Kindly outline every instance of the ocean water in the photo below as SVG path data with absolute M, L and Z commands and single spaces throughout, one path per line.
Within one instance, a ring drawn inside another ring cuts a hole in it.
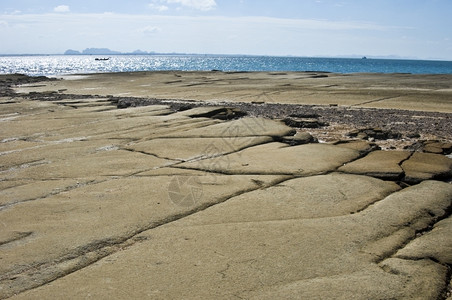
M 387 59 L 366 59 L 332 58 L 288 57 L 250 56 L 172 55 L 126 55 L 110 56 L 109 60 L 103 61 L 95 60 L 96 56 L 84 55 L 71 56 L 61 55 L 52 55 L 50 56 L 0 56 L 0 74 L 20 73 L 35 76 L 43 75 L 48 76 L 89 73 L 112 72 L 155 71 L 163 70 L 200 71 L 218 70 L 227 71 L 322 71 L 342 73 L 370 72 L 381 73 L 444 74 L 452 74 L 452 61 L 403 60 Z

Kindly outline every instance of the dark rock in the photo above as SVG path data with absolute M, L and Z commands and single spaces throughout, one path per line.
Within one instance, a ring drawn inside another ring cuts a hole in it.
M 321 116 L 315 113 L 299 113 L 297 114 L 290 114 L 289 117 L 294 118 L 318 118 Z
M 286 143 L 292 146 L 305 144 L 312 143 L 316 143 L 319 141 L 309 133 L 307 132 L 299 132 L 292 136 L 286 136 L 282 138 L 282 142 Z
M 406 137 L 411 138 L 420 138 L 420 134 L 418 133 L 411 133 L 406 135 L 408 136 Z
M 240 118 L 247 115 L 247 113 L 237 108 L 231 107 L 219 107 L 216 109 L 211 109 L 206 112 L 190 115 L 190 117 L 197 118 L 202 117 L 215 119 L 226 120 L 230 120 Z
M 195 106 L 188 104 L 183 104 L 185 105 L 181 105 L 176 108 L 177 107 L 171 106 L 177 111 L 185 111 L 193 108 Z
M 34 83 L 46 81 L 54 81 L 59 79 L 54 78 L 50 78 L 43 76 L 37 76 L 35 77 L 17 73 L 15 74 L 0 74 L 0 96 L 11 96 L 15 94 L 15 93 L 12 89 L 13 86 L 23 84 Z
M 361 131 L 357 129 L 356 129 L 354 130 L 353 130 L 347 133 L 347 136 L 350 137 L 357 137 L 358 135 Z
M 422 141 L 417 141 L 411 145 L 404 148 L 405 149 L 413 151 L 416 151 L 428 153 L 441 154 L 447 155 L 451 153 L 452 153 L 452 143 L 447 142 L 443 142 L 436 140 L 426 140 Z
M 130 107 L 135 107 L 136 105 L 137 104 L 133 101 L 129 99 L 122 99 L 118 100 L 117 108 L 122 109 Z
M 424 146 L 422 142 L 423 141 L 417 141 L 412 144 L 404 147 L 403 149 L 405 150 L 414 151 L 412 152 L 416 151 L 420 151 L 423 147 Z
M 284 123 L 289 126 L 291 127 L 302 128 L 318 128 L 326 126 L 328 126 L 328 124 L 318 120 L 319 119 L 307 118 L 297 118 L 290 117 L 283 119 Z
M 365 140 L 369 138 L 367 134 L 365 132 L 361 132 L 356 136 L 358 139 L 362 139 Z
M 325 78 L 329 76 L 325 74 L 317 74 L 309 77 L 312 78 Z
M 373 139 L 380 140 L 395 139 L 399 139 L 403 136 L 399 133 L 388 130 L 384 130 L 380 128 L 366 128 L 362 129 L 354 130 L 348 133 L 347 136 L 351 137 L 355 137 L 361 139 Z

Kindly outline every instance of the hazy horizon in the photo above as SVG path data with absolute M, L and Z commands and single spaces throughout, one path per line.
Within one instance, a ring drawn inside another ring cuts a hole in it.
M 134 51 L 145 51 L 141 49 L 137 49 L 133 50 L 114 54 L 110 53 L 92 53 L 86 54 L 82 53 L 78 54 L 52 53 L 20 53 L 14 54 L 4 53 L 0 53 L 0 56 L 68 56 L 72 55 L 77 56 L 113 56 L 132 55 L 130 56 L 143 55 L 180 56 L 234 56 L 238 57 L 242 56 L 247 57 L 278 57 L 311 58 L 317 58 L 360 59 L 364 58 L 371 59 L 382 59 L 405 60 L 421 60 L 444 61 L 452 61 L 452 59 L 430 58 L 405 57 L 396 55 L 376 56 L 371 55 L 371 56 L 359 54 L 332 55 L 328 56 L 326 55 L 322 56 L 316 55 L 309 56 L 297 55 L 273 55 L 251 54 L 247 54 L 233 53 L 229 54 L 217 53 L 193 53 L 171 52 L 162 52 L 146 51 L 149 53 L 134 53 Z M 73 50 L 81 52 L 87 48 L 81 50 L 75 49 L 66 49 L 69 50 Z M 114 49 L 108 49 L 114 51 Z
M 246 0 L 137 0 L 125 2 L 74 0 L 43 0 L 38 3 L 28 0 L 2 0 L 0 4 L 0 55 L 45 54 L 61 54 L 70 49 L 81 51 L 88 47 L 109 49 L 122 52 L 131 52 L 137 49 L 148 52 L 223 55 L 290 56 L 309 57 L 355 57 L 359 56 L 425 60 L 452 60 L 452 19 L 448 16 L 452 8 L 452 1 L 444 0 L 415 1 L 401 0 L 396 2 L 388 0 L 374 1 L 294 0 L 268 1 Z

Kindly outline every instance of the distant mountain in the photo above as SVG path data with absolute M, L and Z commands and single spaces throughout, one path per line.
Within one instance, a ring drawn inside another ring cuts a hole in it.
M 188 53 L 161 53 L 152 51 L 146 52 L 148 51 L 136 50 L 132 52 L 126 52 L 114 51 L 107 48 L 87 48 L 81 52 L 76 50 L 69 49 L 64 52 L 64 55 L 185 55 Z M 208 55 L 206 54 L 190 54 L 193 55 Z
M 78 55 L 82 54 L 80 52 L 76 50 L 69 49 L 65 51 L 64 54 L 65 55 Z
M 122 54 L 121 52 L 117 51 L 113 51 L 107 48 L 87 48 L 81 52 L 76 50 L 69 49 L 64 52 L 64 55 L 117 55 Z
M 136 50 L 132 52 L 128 53 L 125 53 L 108 49 L 109 48 L 87 48 L 81 52 L 76 50 L 69 49 L 64 52 L 64 55 L 118 55 L 125 54 L 132 55 L 130 54 L 138 55 L 142 55 L 155 54 L 155 52 L 149 52 L 140 50 Z
M 117 51 L 113 51 L 107 48 L 88 48 L 84 50 L 83 49 L 82 54 L 87 55 L 113 55 L 122 54 L 122 53 Z
M 132 52 L 129 54 L 143 55 L 149 54 L 153 54 L 156 52 L 149 52 L 140 50 L 136 50 Z M 126 53 L 128 54 L 130 53 Z

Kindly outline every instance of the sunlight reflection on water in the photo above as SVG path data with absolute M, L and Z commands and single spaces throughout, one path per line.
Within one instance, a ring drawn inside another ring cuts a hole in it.
M 396 60 L 378 59 L 317 58 L 301 57 L 238 56 L 178 55 L 130 55 L 100 56 L 109 60 L 94 60 L 97 56 L 83 55 L 72 56 L 62 55 L 52 56 L 0 56 L 0 74 L 20 73 L 35 76 L 41 75 L 50 76 L 69 74 L 77 74 L 111 72 L 155 71 L 162 70 L 203 71 L 217 70 L 228 71 L 322 71 L 343 73 L 366 72 L 397 73 L 424 73 L 429 74 L 452 73 L 452 62 L 446 61 Z

